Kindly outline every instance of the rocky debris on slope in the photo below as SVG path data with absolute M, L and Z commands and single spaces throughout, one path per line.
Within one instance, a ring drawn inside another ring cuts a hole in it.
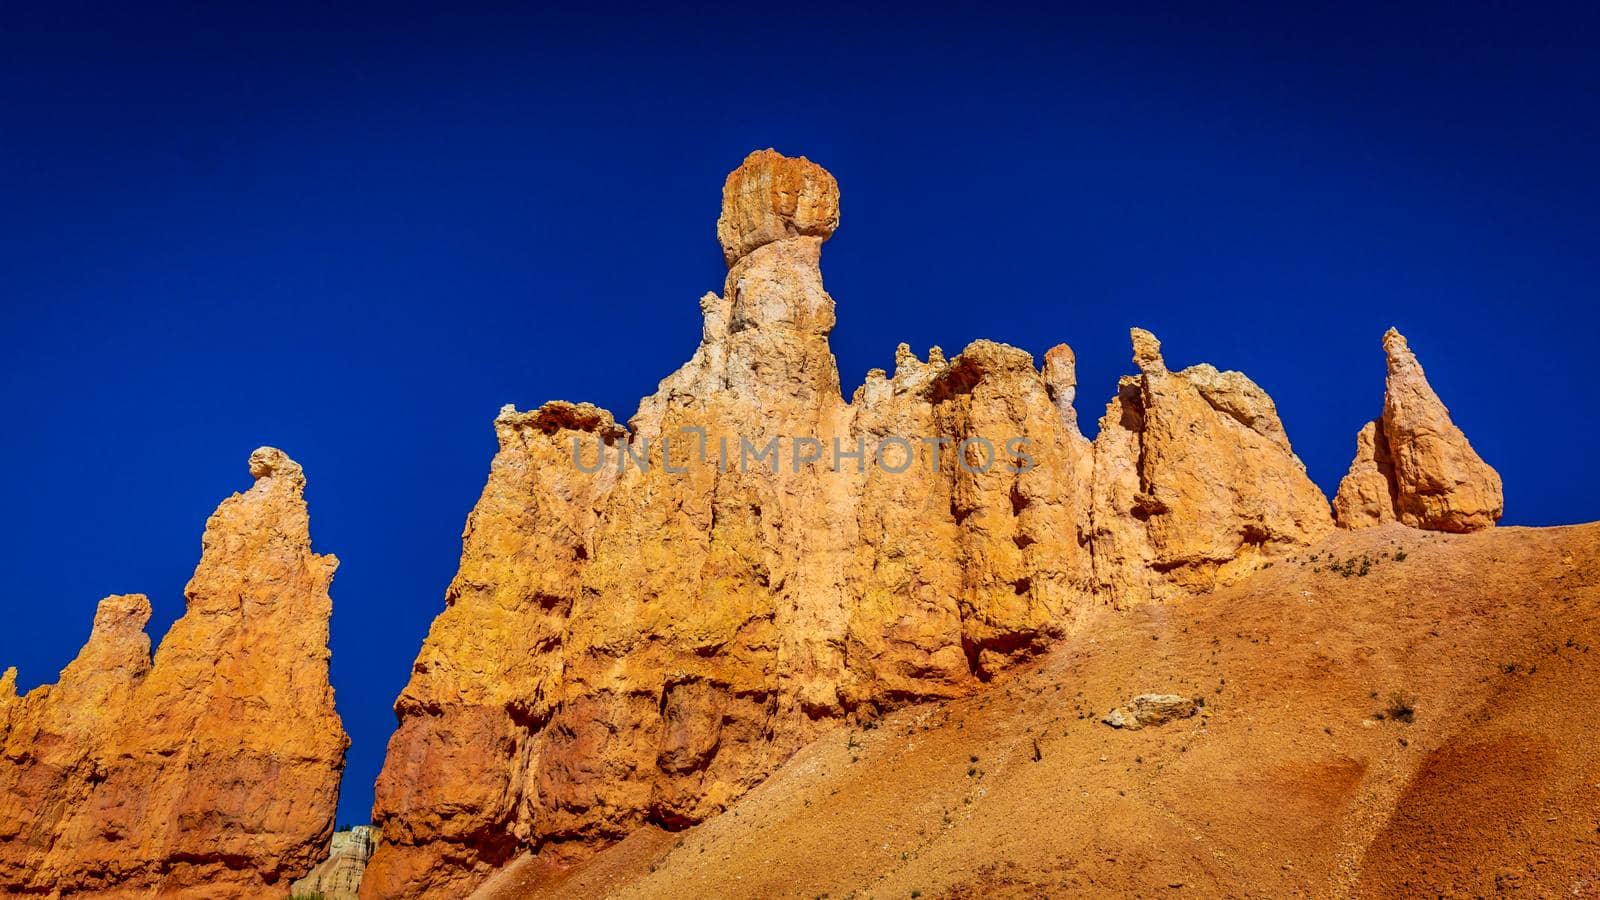
M 317 897 L 323 900 L 357 900 L 360 883 L 369 859 L 377 843 L 378 833 L 372 826 L 361 825 L 348 830 L 335 832 L 332 837 L 327 858 L 303 877 L 292 883 L 290 897 Z
M 1391 327 L 1382 338 L 1387 360 L 1386 394 L 1380 418 L 1364 426 L 1358 435 L 1356 456 L 1334 499 L 1335 518 L 1343 528 L 1368 527 L 1397 519 L 1407 525 L 1430 530 L 1466 532 L 1492 527 L 1503 514 L 1502 484 L 1498 473 L 1478 456 L 1428 382 L 1405 338 Z
M 1163 725 L 1178 719 L 1193 717 L 1203 705 L 1203 698 L 1193 698 L 1168 694 L 1142 694 L 1132 698 L 1124 705 L 1113 709 L 1100 721 L 1114 728 L 1132 730 Z
M 329 586 L 337 560 L 311 552 L 301 468 L 280 451 L 263 447 L 249 458 L 255 486 L 224 501 L 207 522 L 199 565 L 186 589 L 187 611 L 169 630 L 152 663 L 145 627 L 152 609 L 142 595 L 111 596 L 100 602 L 89 641 L 56 682 L 0 704 L 0 888 L 23 893 L 58 891 L 75 896 L 149 895 L 215 898 L 281 896 L 289 879 L 314 866 L 330 833 L 347 738 L 336 713 L 328 677 Z M 10 674 L 0 697 L 12 693 Z
M 622 429 L 603 409 L 555 402 L 532 412 L 503 411 L 495 423 L 500 447 L 464 535 L 461 565 L 395 708 L 400 721 L 377 785 L 374 820 L 384 834 L 361 886 L 369 899 L 461 894 L 519 851 L 539 847 L 558 860 L 583 856 L 649 822 L 677 829 L 715 814 L 831 723 L 929 699 L 958 697 L 1047 646 L 1095 602 L 1140 603 L 1220 584 L 1333 528 L 1327 504 L 1294 456 L 1269 397 L 1245 377 L 1204 366 L 1169 373 L 1153 335 L 1134 332 L 1139 375 L 1125 379 L 1093 444 L 1076 427 L 1074 354 L 1065 344 L 1049 351 L 1042 373 L 1024 350 L 979 340 L 948 361 L 937 347 L 923 359 L 901 344 L 892 373 L 875 368 L 846 404 L 828 339 L 836 309 L 819 272 L 821 246 L 838 224 L 838 185 L 821 167 L 769 151 L 754 153 L 726 179 L 718 233 L 729 269 L 722 291 L 702 297 L 702 343 Z

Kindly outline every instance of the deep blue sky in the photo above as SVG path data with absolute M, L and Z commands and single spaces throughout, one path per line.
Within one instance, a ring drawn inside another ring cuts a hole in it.
M 364 822 L 398 692 L 458 559 L 460 533 L 496 447 L 490 422 L 500 404 L 590 399 L 623 417 L 695 348 L 699 297 L 724 274 L 713 230 L 722 178 L 751 149 L 771 146 L 823 162 L 843 184 L 843 227 L 823 253 L 846 395 L 902 341 L 954 351 L 982 336 L 1041 352 L 1066 340 L 1080 357 L 1079 411 L 1091 429 L 1129 363 L 1128 326 L 1154 329 L 1175 366 L 1204 361 L 1245 371 L 1275 397 L 1297 451 L 1330 495 L 1382 396 L 1381 332 L 1392 323 L 1405 331 L 1459 424 L 1506 480 L 1507 524 L 1554 524 L 1600 519 L 1600 485 L 1588 461 L 1600 408 L 1590 354 L 1600 321 L 1600 58 L 1594 21 L 1507 4 L 1501 11 L 1244 8 L 1034 17 L 906 10 L 855 21 L 803 4 L 675 18 L 483 8 L 442 13 L 393 4 L 333 15 L 271 3 L 223 9 L 31 3 L 0 11 L 0 472 L 0 567 L 7 575 L 0 664 L 20 666 L 22 688 L 53 680 L 85 638 L 97 598 L 118 591 L 151 594 L 158 637 L 179 613 L 206 516 L 225 495 L 249 486 L 245 456 L 261 443 L 282 447 L 306 466 L 315 545 L 344 561 L 334 584 L 333 679 L 352 744 L 340 819 Z

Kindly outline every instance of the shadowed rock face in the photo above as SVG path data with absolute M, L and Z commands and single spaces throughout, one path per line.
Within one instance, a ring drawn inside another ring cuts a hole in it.
M 1430 385 L 1403 335 L 1391 328 L 1383 337 L 1388 370 L 1384 406 L 1380 418 L 1364 426 L 1358 437 L 1356 458 L 1335 496 L 1334 509 L 1339 525 L 1346 527 L 1367 527 L 1395 520 L 1414 527 L 1451 532 L 1469 532 L 1491 527 L 1501 518 L 1504 506 L 1500 475 L 1479 457 Z
M 460 568 L 395 708 L 400 722 L 377 786 L 374 820 L 384 833 L 361 887 L 366 898 L 460 895 L 516 852 L 539 847 L 557 859 L 582 856 L 649 821 L 676 828 L 712 816 L 826 727 L 908 703 L 962 695 L 1059 638 L 1092 603 L 1138 604 L 1223 583 L 1280 551 L 1312 541 L 1333 527 L 1326 500 L 1304 474 L 1268 396 L 1244 376 L 1203 366 L 1168 372 L 1153 335 L 1133 333 L 1140 374 L 1124 380 L 1092 445 L 1076 429 L 1074 355 L 1064 344 L 1047 354 L 1043 373 L 1024 350 L 979 340 L 948 361 L 937 347 L 924 360 L 901 344 L 892 373 L 874 369 L 846 403 L 828 342 L 836 310 L 819 273 L 820 248 L 839 222 L 836 182 L 816 164 L 762 150 L 727 177 L 718 231 L 729 270 L 722 292 L 702 297 L 703 338 L 692 358 L 645 399 L 625 430 L 604 409 L 558 401 L 528 413 L 505 408 L 495 422 L 499 445 L 484 492 L 466 524 Z M 652 463 L 617 467 L 625 445 Z M 755 457 L 775 437 L 779 465 Z M 821 461 L 795 468 L 795 454 Z
M 15 699 L 13 671 L 0 684 L 0 886 L 9 891 L 115 896 L 281 897 L 289 881 L 315 865 L 330 833 L 347 739 L 335 710 L 328 675 L 329 584 L 338 561 L 311 553 L 302 469 L 280 451 L 263 447 L 249 459 L 255 486 L 224 501 L 206 524 L 201 561 L 186 589 L 187 611 L 170 629 L 152 663 L 145 625 L 152 609 L 143 595 L 111 596 L 100 602 L 89 641 L 56 682 Z

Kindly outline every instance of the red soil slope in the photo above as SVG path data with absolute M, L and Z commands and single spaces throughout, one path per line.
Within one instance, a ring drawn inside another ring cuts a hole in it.
M 684 833 L 645 831 L 573 868 L 524 857 L 483 886 L 479 897 L 1034 897 L 1076 895 L 1284 897 L 1474 896 L 1515 889 L 1527 896 L 1600 897 L 1600 524 L 1548 529 L 1505 528 L 1461 537 L 1394 527 L 1334 534 L 1319 546 L 1213 595 L 1128 612 L 1094 611 L 1047 658 L 976 697 L 902 710 L 870 726 L 826 734 L 724 814 Z M 1120 732 L 1097 721 L 1112 707 L 1144 691 L 1206 697 L 1204 714 L 1156 728 Z

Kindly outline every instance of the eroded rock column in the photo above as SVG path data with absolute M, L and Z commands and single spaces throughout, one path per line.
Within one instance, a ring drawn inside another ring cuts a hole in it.
M 151 607 L 142 595 L 112 596 L 101 602 L 88 643 L 55 683 L 9 703 L 0 779 L 0 884 L 12 891 L 121 896 L 281 897 L 289 882 L 318 863 L 332 827 L 347 738 L 335 710 L 328 675 L 329 586 L 338 560 L 311 552 L 302 468 L 280 451 L 264 447 L 249 458 L 255 486 L 224 501 L 207 523 L 199 564 L 186 589 L 187 611 L 170 629 L 152 663 L 144 629 Z
M 1463 533 L 1491 527 L 1501 518 L 1504 506 L 1500 476 L 1473 449 L 1433 389 L 1404 336 L 1391 327 L 1382 338 L 1387 362 L 1386 391 L 1382 415 L 1359 432 L 1356 456 L 1334 499 L 1335 513 L 1341 526 L 1352 528 L 1371 526 L 1395 520 L 1417 528 Z

